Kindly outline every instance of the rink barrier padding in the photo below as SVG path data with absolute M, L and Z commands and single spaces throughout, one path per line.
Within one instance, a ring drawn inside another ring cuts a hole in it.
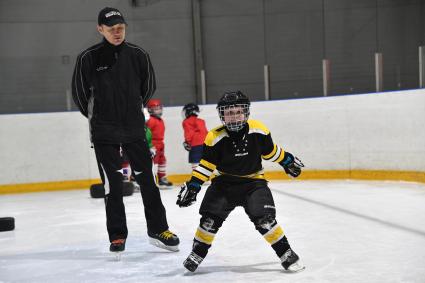
M 299 178 L 292 180 L 356 180 L 379 181 L 403 181 L 410 182 L 425 183 L 425 172 L 413 171 L 396 171 L 374 170 L 307 170 L 302 172 Z M 293 179 L 289 177 L 283 172 L 275 171 L 273 172 L 266 172 L 265 176 L 267 180 L 288 180 Z
M 66 190 L 85 189 L 89 189 L 92 184 L 96 183 L 100 183 L 102 181 L 99 179 L 90 179 L 86 180 L 61 181 L 46 182 L 34 183 L 14 184 L 0 185 L 0 194 L 21 193 L 37 192 L 58 191 Z
M 386 181 L 405 181 L 410 182 L 425 183 L 425 172 L 413 171 L 396 171 L 374 170 L 306 170 L 296 179 L 289 178 L 283 171 L 274 171 L 266 172 L 265 176 L 267 180 L 339 180 L 343 179 L 350 180 Z M 64 190 L 89 189 L 92 184 L 101 183 L 101 179 L 89 179 L 87 180 L 63 181 L 58 181 L 37 183 L 11 184 L 0 185 L 0 194 L 26 193 L 33 192 L 60 191 Z M 169 180 L 177 186 L 190 179 L 190 174 L 177 174 L 167 176 Z

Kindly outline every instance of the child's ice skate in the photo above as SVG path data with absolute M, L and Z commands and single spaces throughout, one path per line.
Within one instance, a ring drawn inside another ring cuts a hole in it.
M 194 272 L 202 261 L 204 259 L 192 251 L 185 261 L 183 262 L 183 266 L 188 270 L 192 272 Z
M 164 176 L 159 179 L 158 186 L 161 189 L 171 189 L 173 187 L 173 183 L 169 181 L 168 181 L 167 177 Z
M 300 260 L 298 255 L 290 248 L 281 256 L 281 263 L 285 270 L 291 272 L 299 272 L 305 269 L 305 267 Z

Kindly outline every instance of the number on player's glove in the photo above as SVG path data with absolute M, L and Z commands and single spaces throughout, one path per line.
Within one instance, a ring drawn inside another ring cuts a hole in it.
M 183 146 L 186 151 L 190 151 L 191 149 L 191 145 L 185 141 L 184 143 L 183 141 Z
M 280 164 L 284 169 L 286 174 L 287 174 L 292 177 L 296 178 L 297 177 L 301 174 L 302 168 L 304 165 L 301 161 L 301 160 L 296 157 L 294 157 L 291 153 L 287 152 L 285 152 L 285 154 L 284 158 L 280 163 Z
M 201 189 L 201 185 L 198 183 L 189 181 L 189 182 L 184 183 L 179 194 L 178 195 L 176 204 L 180 207 L 187 207 L 193 204 L 196 200 L 197 195 Z

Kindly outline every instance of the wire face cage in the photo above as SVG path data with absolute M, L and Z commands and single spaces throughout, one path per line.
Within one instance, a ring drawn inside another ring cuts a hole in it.
M 246 123 L 249 117 L 250 111 L 249 104 L 236 104 L 232 105 L 226 105 L 217 107 L 220 119 L 226 128 L 231 131 L 237 131 L 241 130 Z

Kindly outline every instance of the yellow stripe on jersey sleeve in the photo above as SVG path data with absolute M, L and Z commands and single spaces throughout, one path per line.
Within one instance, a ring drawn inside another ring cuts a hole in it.
M 209 180 L 209 175 L 208 177 L 194 170 L 192 173 L 192 176 L 197 178 L 202 181 L 205 182 Z
M 268 160 L 274 162 L 280 162 L 284 157 L 284 153 L 285 153 L 283 149 L 279 146 L 275 144 L 274 143 L 274 147 L 272 151 L 272 152 L 266 155 L 262 155 L 262 158 L 266 160 Z
M 199 165 L 193 170 L 196 172 L 200 174 L 204 175 L 204 176 L 209 178 L 212 175 L 213 171 L 210 171 L 210 170 L 206 168 L 201 165 Z
M 200 162 L 201 165 L 212 171 L 214 171 L 216 167 L 217 166 L 203 159 L 201 159 Z
M 276 144 L 275 143 L 273 149 L 270 153 L 266 155 L 262 155 L 262 158 L 266 160 L 272 159 L 271 158 L 276 154 L 277 148 Z
M 202 158 L 199 164 L 192 172 L 192 176 L 195 177 L 204 182 L 209 180 L 210 177 L 213 173 L 216 167 L 215 165 L 203 159 Z
M 275 162 L 279 163 L 280 162 L 284 159 L 285 152 L 282 148 L 280 156 L 278 158 Z

